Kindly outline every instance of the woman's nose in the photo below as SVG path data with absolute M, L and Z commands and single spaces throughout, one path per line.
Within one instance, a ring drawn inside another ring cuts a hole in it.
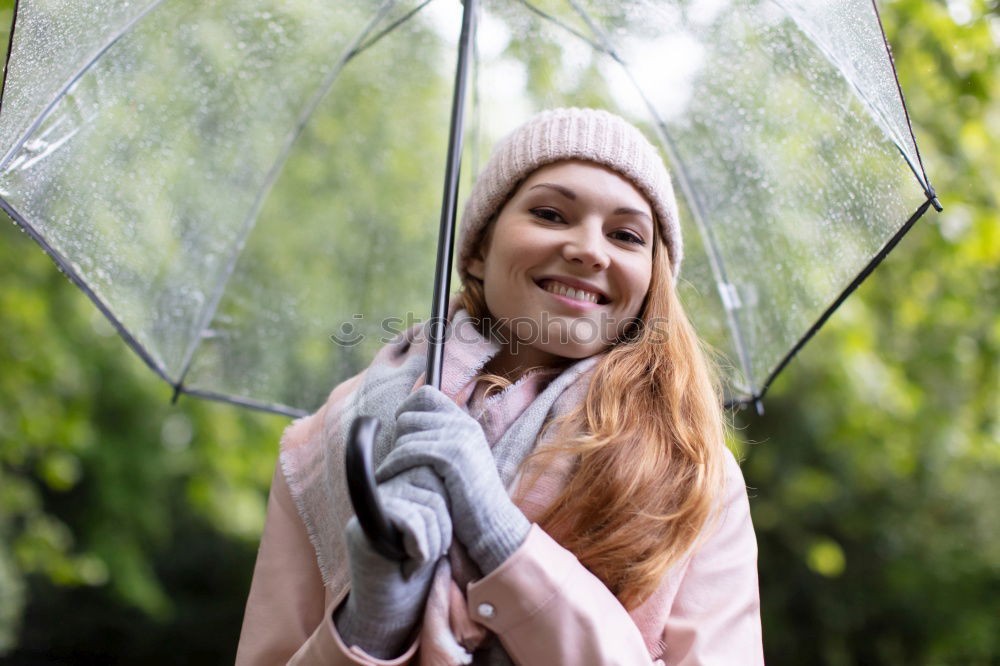
M 604 239 L 603 230 L 591 228 L 587 225 L 581 225 L 574 229 L 569 231 L 569 236 L 563 246 L 563 255 L 566 260 L 596 270 L 601 270 L 607 268 L 609 263 L 609 256 L 604 245 Z

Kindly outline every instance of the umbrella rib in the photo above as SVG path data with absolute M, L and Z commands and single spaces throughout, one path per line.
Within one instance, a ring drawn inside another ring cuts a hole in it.
M 35 119 L 0 161 L 0 173 L 6 168 L 8 163 L 53 111 L 56 106 L 73 86 L 83 77 L 105 53 L 137 24 L 156 8 L 162 4 L 165 0 L 155 0 L 124 26 L 93 54 L 85 64 L 72 76 L 66 82 L 49 103 Z M 5 85 L 7 68 L 5 68 L 4 79 Z M 13 29 L 11 35 L 11 46 L 13 43 Z M 8 51 L 8 66 L 10 56 Z M 6 93 L 6 86 L 4 85 L 4 93 Z
M 194 353 L 200 345 L 203 333 L 214 316 L 226 286 L 235 269 L 236 264 L 264 202 L 294 145 L 314 111 L 333 85 L 343 68 L 356 53 L 358 47 L 385 16 L 397 0 L 385 0 L 376 15 L 359 33 L 321 83 L 316 94 L 300 115 L 294 128 L 289 132 L 286 141 L 265 178 L 261 189 L 251 206 L 248 214 L 241 228 L 240 236 L 226 265 L 222 270 L 216 291 L 206 303 L 184 356 L 177 386 L 181 386 L 190 368 Z
M 895 247 L 903 237 L 933 204 L 932 200 L 928 198 L 919 206 L 915 212 L 907 221 L 889 240 L 822 314 L 778 364 L 763 384 L 761 390 L 749 399 L 731 401 L 727 406 L 750 403 L 761 399 L 768 389 L 771 383 L 790 361 L 825 323 L 839 307 L 876 268 Z
M 2 83 L 0 83 L 0 114 L 2 114 L 3 103 L 4 99 L 4 93 L 6 90 L 6 82 L 10 67 L 10 60 L 13 47 L 14 34 L 16 33 L 18 10 L 21 0 L 15 0 L 13 11 L 13 15 L 12 22 L 9 29 L 7 54 L 5 61 L 2 79 Z
M 914 166 L 901 149 L 908 164 L 922 184 L 929 199 L 936 211 L 941 212 L 942 208 L 937 199 L 935 191 L 929 180 L 922 162 L 919 147 L 914 134 L 911 121 L 905 99 L 896 69 L 891 47 L 888 41 L 875 0 L 872 0 L 872 6 L 881 34 L 886 54 L 888 55 L 896 87 L 903 110 L 905 119 L 916 154 L 917 159 L 923 179 L 917 174 Z
M 0 208 L 38 244 L 51 258 L 65 275 L 86 295 L 113 326 L 123 339 L 147 365 L 151 370 L 176 389 L 177 384 L 169 378 L 167 371 L 128 330 L 77 271 L 69 261 L 56 249 L 4 198 L 0 196 Z
M 731 299 L 723 296 L 723 290 L 731 288 L 729 277 L 722 260 L 717 239 L 711 227 L 707 222 L 703 202 L 691 184 L 691 179 L 685 166 L 678 154 L 664 122 L 659 116 L 626 68 L 631 80 L 646 104 L 655 121 L 654 126 L 674 165 L 680 188 L 691 205 L 691 212 L 697 227 L 701 232 L 707 251 L 710 267 L 715 276 L 720 298 L 728 325 L 734 336 L 737 355 L 748 386 L 744 389 L 753 395 L 756 390 L 749 352 L 741 323 L 736 315 L 736 306 L 731 303 Z
M 894 75 L 894 80 L 906 121 L 911 140 L 920 166 L 919 171 L 902 146 L 903 141 L 898 141 L 892 136 L 892 132 L 888 132 L 890 141 L 895 146 L 914 175 L 928 199 L 936 200 L 936 195 L 928 180 L 921 161 L 917 144 L 910 121 L 889 46 L 882 28 L 877 8 L 873 7 L 875 15 L 890 63 L 890 68 Z M 881 109 L 871 102 L 867 94 L 852 80 L 845 76 L 848 83 L 862 101 L 869 112 L 875 115 L 887 128 L 893 125 Z M 813 45 L 842 73 L 841 69 L 835 65 L 836 61 L 832 53 L 819 42 L 805 26 L 795 21 L 794 15 L 782 5 L 782 0 L 770 0 L 776 5 L 787 13 L 803 33 L 808 36 Z M 849 111 L 844 108 L 845 114 Z
M 433 0 L 425 0 L 422 3 L 389 25 L 384 29 L 363 43 L 358 46 L 347 56 L 346 61 L 348 61 L 365 51 L 412 17 Z
M 310 412 L 280 404 L 264 402 L 246 398 L 197 389 L 184 389 L 182 393 L 200 398 L 208 399 L 266 412 L 297 418 L 307 416 Z
M 604 46 L 596 42 L 571 26 L 562 21 L 556 17 L 533 5 L 526 0 L 520 0 L 518 1 L 534 13 L 560 27 L 592 46 L 595 50 L 606 53 L 617 60 L 617 56 L 611 52 Z
M 751 362 L 742 327 L 736 315 L 734 307 L 729 307 L 728 300 L 723 297 L 722 289 L 728 288 L 730 284 L 721 256 L 715 236 L 707 222 L 703 203 L 692 186 L 690 177 L 684 163 L 677 152 L 664 122 L 650 100 L 639 85 L 630 69 L 612 46 L 607 35 L 575 0 L 566 0 L 591 29 L 605 44 L 600 50 L 606 53 L 620 65 L 655 121 L 654 127 L 672 162 L 682 191 L 690 204 L 692 215 L 705 243 L 711 269 L 716 279 L 727 323 L 735 339 L 737 353 L 741 367 L 749 386 L 745 390 L 754 396 L 756 392 Z

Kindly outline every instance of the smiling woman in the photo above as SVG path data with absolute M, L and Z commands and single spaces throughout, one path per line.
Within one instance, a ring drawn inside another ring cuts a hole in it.
M 486 664 L 763 664 L 754 534 L 740 467 L 725 446 L 720 394 L 715 375 L 674 291 L 683 252 L 677 210 L 668 173 L 658 154 L 638 130 L 611 113 L 586 109 L 559 109 L 541 113 L 500 143 L 473 188 L 461 222 L 458 266 L 464 287 L 451 301 L 441 390 L 422 385 L 427 332 L 419 326 L 385 346 L 367 371 L 336 388 L 324 408 L 286 431 L 245 618 L 237 663 Z M 345 414 L 378 412 L 395 419 L 395 429 L 377 445 L 379 492 L 389 517 L 403 535 L 407 559 L 401 565 L 376 553 L 344 506 L 342 451 Z

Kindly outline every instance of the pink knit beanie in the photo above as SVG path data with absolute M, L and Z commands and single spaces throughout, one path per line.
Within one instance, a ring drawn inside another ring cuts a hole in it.
M 669 174 L 657 150 L 640 131 L 621 117 L 603 110 L 580 108 L 561 108 L 541 112 L 500 141 L 476 181 L 465 207 L 459 231 L 458 269 L 463 279 L 468 279 L 467 265 L 487 223 L 522 180 L 539 167 L 562 160 L 580 159 L 606 166 L 628 179 L 648 200 L 660 226 L 661 236 L 667 247 L 674 278 L 678 275 L 683 255 L 683 248 L 677 205 Z

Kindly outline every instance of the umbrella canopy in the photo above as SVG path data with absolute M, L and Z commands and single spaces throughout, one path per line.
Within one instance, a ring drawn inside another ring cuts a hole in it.
M 244 0 L 194 4 L 168 0 L 104 0 L 64 5 L 21 0 L 17 8 L 0 111 L 0 204 L 91 298 L 148 364 L 180 391 L 292 414 L 317 408 L 333 385 L 362 369 L 385 340 L 428 316 L 462 3 L 452 0 L 314 3 L 289 0 Z M 727 358 L 728 398 L 733 402 L 758 399 L 781 367 L 936 198 L 922 167 L 874 3 L 865 0 L 531 1 L 494 1 L 478 8 L 463 174 L 463 192 L 493 142 L 538 110 L 556 106 L 601 106 L 630 119 L 662 148 L 678 190 L 687 244 L 680 293 L 700 333 Z

